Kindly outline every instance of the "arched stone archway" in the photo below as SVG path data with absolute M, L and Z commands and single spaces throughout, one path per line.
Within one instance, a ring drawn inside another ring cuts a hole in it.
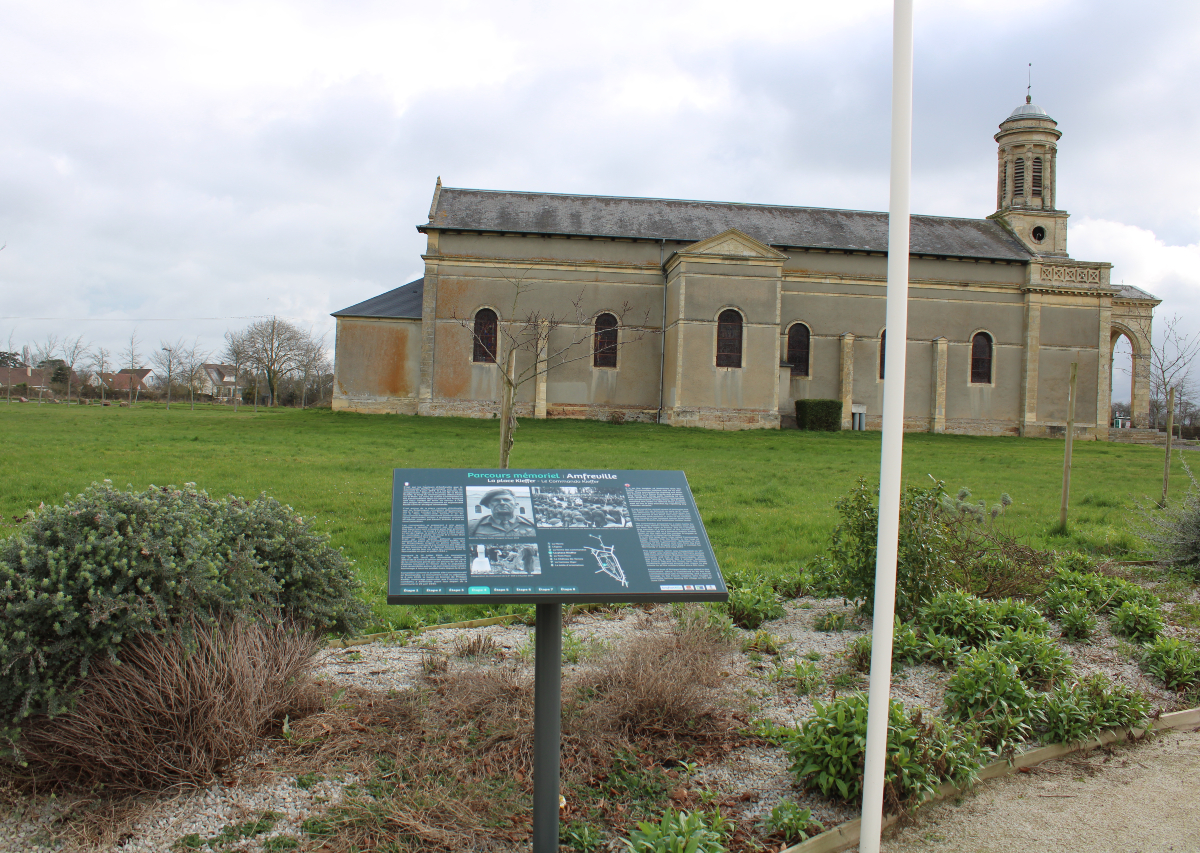
M 1112 371 L 1112 354 L 1120 338 L 1124 337 L 1130 343 L 1132 370 L 1130 396 L 1130 410 L 1134 428 L 1145 429 L 1150 427 L 1150 366 L 1151 360 L 1150 327 L 1151 317 L 1149 312 L 1130 311 L 1128 316 L 1119 318 L 1114 316 L 1110 324 L 1109 370 Z M 1110 373 L 1110 405 L 1112 383 Z

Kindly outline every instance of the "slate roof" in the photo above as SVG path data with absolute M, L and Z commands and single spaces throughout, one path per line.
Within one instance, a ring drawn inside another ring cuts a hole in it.
M 336 312 L 330 315 L 336 317 L 377 317 L 421 319 L 424 282 L 423 277 L 414 281 Z
M 733 227 L 771 246 L 887 252 L 887 213 L 876 212 L 683 200 L 511 192 L 441 187 L 428 223 L 418 226 L 418 230 L 449 229 L 519 233 L 676 240 L 692 244 Z M 1030 253 L 999 224 L 991 220 L 925 216 L 912 216 L 911 247 L 912 253 L 1023 262 L 1031 259 Z
M 1117 292 L 1114 297 L 1121 299 L 1152 300 L 1158 302 L 1162 302 L 1158 298 L 1147 292 L 1133 285 L 1117 285 Z

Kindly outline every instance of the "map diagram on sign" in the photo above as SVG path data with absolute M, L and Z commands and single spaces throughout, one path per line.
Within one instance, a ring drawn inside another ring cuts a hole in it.
M 589 537 L 595 539 L 601 544 L 599 549 L 586 546 L 596 560 L 600 568 L 596 574 L 604 573 L 620 583 L 625 587 L 630 586 L 626 577 L 614 552 L 615 546 L 605 546 L 600 536 L 592 535 Z

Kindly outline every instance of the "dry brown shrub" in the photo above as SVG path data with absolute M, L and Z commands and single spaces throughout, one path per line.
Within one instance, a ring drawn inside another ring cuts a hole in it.
M 188 631 L 175 631 L 170 636 L 144 634 L 122 646 L 120 663 L 105 661 L 93 667 L 74 710 L 57 716 L 32 718 L 24 728 L 18 746 L 26 779 L 36 785 L 103 785 L 110 795 L 208 784 L 235 760 L 258 745 L 267 724 L 310 704 L 308 675 L 322 642 L 318 636 L 283 623 L 269 625 L 229 622 L 214 626 L 193 622 Z

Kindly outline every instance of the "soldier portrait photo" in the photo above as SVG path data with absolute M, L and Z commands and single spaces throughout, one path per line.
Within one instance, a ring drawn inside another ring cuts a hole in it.
M 533 512 L 529 487 L 475 487 L 469 486 L 465 489 L 468 514 L 468 537 L 498 538 L 535 537 L 536 530 L 532 522 Z

